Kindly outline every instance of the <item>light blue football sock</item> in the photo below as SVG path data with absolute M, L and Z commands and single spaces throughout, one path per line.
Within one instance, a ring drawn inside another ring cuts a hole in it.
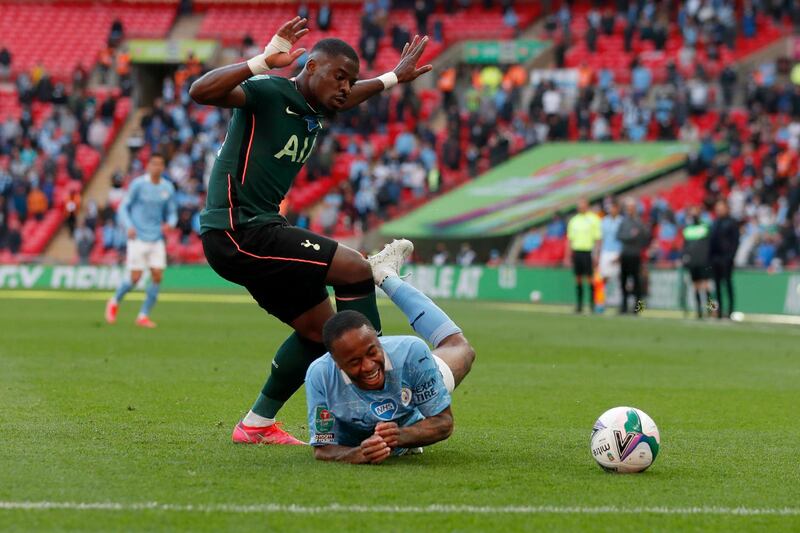
M 396 276 L 391 276 L 384 280 L 380 287 L 398 308 L 406 315 L 412 328 L 425 339 L 435 348 L 445 339 L 451 335 L 462 331 L 433 301 L 417 289 Z
M 125 295 L 133 289 L 134 285 L 129 278 L 123 281 L 119 286 L 115 294 L 114 299 L 117 303 L 121 302 Z
M 160 287 L 160 283 L 155 283 L 151 281 L 146 290 L 146 297 L 140 311 L 140 315 L 149 316 L 149 315 L 157 300 L 158 295 Z

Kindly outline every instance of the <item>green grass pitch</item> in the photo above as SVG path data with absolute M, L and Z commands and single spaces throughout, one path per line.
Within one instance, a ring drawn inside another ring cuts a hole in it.
M 443 306 L 463 328 L 479 354 L 472 373 L 454 395 L 455 434 L 419 456 L 393 459 L 378 467 L 315 463 L 308 448 L 233 446 L 230 431 L 261 388 L 273 350 L 289 331 L 252 303 L 161 302 L 154 312 L 158 330 L 139 330 L 131 324 L 140 302 L 125 301 L 116 326 L 102 324 L 103 295 L 45 300 L 11 299 L 7 293 L 0 298 L 0 530 L 108 530 L 442 531 L 605 530 L 610 531 L 695 530 L 800 530 L 800 329 L 784 326 L 713 323 L 650 318 L 622 319 L 536 312 L 490 304 L 443 302 Z M 651 470 L 637 476 L 602 473 L 590 456 L 588 441 L 591 426 L 600 412 L 617 405 L 636 405 L 654 418 L 662 434 L 662 451 Z M 307 439 L 303 391 L 286 405 L 281 418 L 292 433 Z M 410 334 L 399 311 L 382 301 L 385 333 Z M 68 508 L 46 509 L 42 506 L 65 503 Z M 21 509 L 24 502 L 35 502 L 36 509 Z

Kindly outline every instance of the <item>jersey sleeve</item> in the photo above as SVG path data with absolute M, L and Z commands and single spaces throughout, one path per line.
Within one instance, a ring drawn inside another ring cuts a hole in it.
M 309 369 L 306 378 L 306 392 L 308 413 L 309 441 L 310 446 L 320 446 L 338 444 L 339 429 L 335 418 L 329 407 L 328 389 L 325 383 L 325 367 L 320 364 L 314 364 Z
M 412 396 L 411 400 L 415 407 L 426 417 L 435 416 L 451 405 L 451 396 L 447 390 L 440 372 L 431 352 L 427 345 L 421 339 L 416 339 L 409 352 L 406 365 L 410 366 L 408 378 L 411 385 Z
M 264 108 L 267 104 L 281 96 L 276 84 L 278 82 L 268 75 L 257 75 L 246 80 L 240 85 L 245 93 L 246 101 L 243 109 L 253 112 L 257 112 Z
M 132 219 L 130 215 L 130 208 L 138 192 L 138 188 L 139 184 L 138 180 L 134 180 L 131 184 L 120 205 L 117 212 L 118 223 L 126 229 L 130 229 L 133 225 Z
M 169 196 L 165 204 L 164 217 L 165 222 L 172 228 L 176 227 L 178 219 L 178 212 L 175 187 L 169 182 Z

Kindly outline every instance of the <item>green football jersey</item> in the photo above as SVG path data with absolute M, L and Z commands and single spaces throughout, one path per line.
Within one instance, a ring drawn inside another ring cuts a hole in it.
M 224 141 L 218 153 L 210 176 L 206 205 L 200 216 L 201 233 L 214 229 L 232 230 L 280 220 L 279 207 L 297 175 L 313 150 L 322 125 L 322 116 L 307 103 L 293 81 L 283 78 L 264 75 L 252 77 L 241 84 L 246 96 L 246 106 L 234 110 Z

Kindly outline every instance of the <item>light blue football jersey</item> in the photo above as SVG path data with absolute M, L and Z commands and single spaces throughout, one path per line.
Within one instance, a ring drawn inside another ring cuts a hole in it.
M 136 230 L 136 239 L 147 242 L 154 242 L 163 239 L 162 224 L 166 223 L 174 228 L 177 222 L 177 206 L 175 200 L 175 189 L 172 183 L 162 178 L 158 184 L 153 184 L 149 176 L 145 174 L 133 180 L 129 187 L 128 192 L 118 210 L 118 220 L 126 229 L 132 227 Z
M 306 377 L 306 389 L 311 446 L 334 444 L 354 447 L 374 433 L 375 426 L 380 422 L 393 421 L 400 426 L 409 426 L 427 417 L 435 416 L 451 405 L 451 399 L 429 348 L 425 342 L 414 336 L 390 336 L 378 338 L 386 354 L 385 367 L 385 384 L 382 390 L 363 390 L 357 387 L 336 364 L 329 353 L 310 364 Z M 394 455 L 402 454 L 406 450 L 398 449 L 393 451 Z

